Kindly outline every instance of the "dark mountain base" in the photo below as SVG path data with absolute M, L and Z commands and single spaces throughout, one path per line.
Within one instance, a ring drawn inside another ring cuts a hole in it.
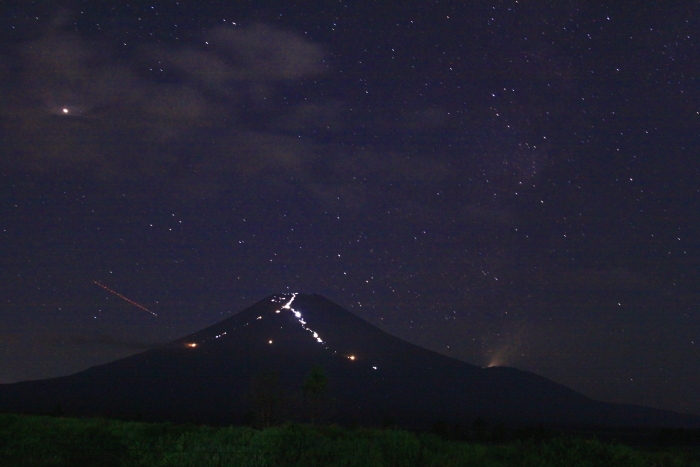
M 321 296 L 320 295 L 274 295 L 222 322 L 167 345 L 65 377 L 0 386 L 0 409 L 16 412 L 50 413 L 61 409 L 65 414 L 197 422 L 220 424 L 241 423 L 254 417 L 266 424 L 290 418 L 298 420 L 322 419 L 339 423 L 384 424 L 427 427 L 437 422 L 466 424 L 480 418 L 495 425 L 501 423 L 512 425 L 700 427 L 700 417 L 647 408 L 594 401 L 568 388 L 531 373 L 503 367 L 484 369 L 429 351 L 389 335 Z M 302 388 L 313 367 L 320 367 L 327 382 L 320 394 L 303 396 Z

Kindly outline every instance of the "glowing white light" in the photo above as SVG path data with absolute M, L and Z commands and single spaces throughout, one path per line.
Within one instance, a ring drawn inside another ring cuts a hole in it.
M 271 344 L 273 343 L 273 340 L 269 340 L 268 343 Z
M 292 308 L 291 305 L 296 297 L 297 293 L 294 293 L 289 301 L 279 309 L 275 311 L 278 313 L 283 309 L 287 309 L 291 311 L 297 319 L 301 325 L 303 329 L 304 329 L 312 333 L 313 337 L 315 338 L 318 343 L 325 343 L 316 332 L 306 326 L 306 321 L 302 317 L 301 312 Z
M 64 114 L 68 114 L 69 113 L 69 109 L 67 108 L 63 108 L 62 111 Z
M 348 357 L 350 360 L 355 360 L 355 356 L 353 355 L 352 355 Z
M 281 308 L 285 309 L 291 309 L 291 305 L 294 300 L 296 297 L 296 293 L 294 294 L 292 294 L 292 298 Z
M 371 367 L 375 370 L 377 370 L 377 367 L 375 366 Z
M 259 316 L 255 319 L 260 320 L 262 319 L 262 316 Z
M 188 343 L 185 345 L 191 348 L 197 347 L 197 343 Z

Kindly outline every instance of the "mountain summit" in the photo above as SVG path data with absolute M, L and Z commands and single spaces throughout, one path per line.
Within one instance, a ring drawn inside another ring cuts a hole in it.
M 314 366 L 320 366 L 328 380 L 328 394 L 333 406 L 328 415 L 337 422 L 357 421 L 376 423 L 388 417 L 400 424 L 431 424 L 437 420 L 470 422 L 477 418 L 510 423 L 521 423 L 671 426 L 700 426 L 700 417 L 636 406 L 600 402 L 532 373 L 504 367 L 480 368 L 417 346 L 390 335 L 320 295 L 281 294 L 271 296 L 221 322 L 166 345 L 65 377 L 0 385 L 0 409 L 15 411 L 52 412 L 58 407 L 70 415 L 140 416 L 149 419 L 184 420 L 213 423 L 239 423 L 250 409 L 252 382 L 264 375 L 273 375 L 280 392 L 289 396 L 300 393 L 306 377 Z

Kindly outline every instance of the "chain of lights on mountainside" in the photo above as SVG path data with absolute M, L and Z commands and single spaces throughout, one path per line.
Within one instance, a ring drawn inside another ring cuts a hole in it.
M 301 312 L 292 308 L 292 304 L 298 293 L 293 293 L 291 297 L 282 307 L 275 310 L 276 315 L 280 313 L 284 310 L 288 310 L 293 314 L 304 330 L 310 332 L 317 343 L 325 345 L 325 349 L 331 350 L 327 344 L 319 335 L 319 334 L 307 326 L 307 322 L 304 320 Z M 208 341 L 221 338 L 228 334 L 228 332 L 224 332 L 208 339 L 205 339 L 198 343 L 194 342 L 190 342 L 185 344 L 187 347 L 194 348 L 198 347 Z M 274 297 L 271 302 L 280 303 L 284 299 L 281 297 Z M 356 360 L 355 355 L 348 355 L 347 358 L 352 361 Z M 263 320 L 263 315 L 256 317 L 256 320 Z M 273 345 L 273 340 L 269 339 L 268 344 Z M 377 366 L 372 366 L 373 370 L 377 370 Z M 246 323 L 242 326 L 247 326 L 251 323 Z M 332 353 L 337 354 L 335 350 Z

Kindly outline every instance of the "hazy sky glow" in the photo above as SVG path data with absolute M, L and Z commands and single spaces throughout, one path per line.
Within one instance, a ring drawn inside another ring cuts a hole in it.
M 247 2 L 157 2 L 14 2 L 0 20 L 0 241 L 0 383 L 64 375 L 131 354 L 206 327 L 270 295 L 290 292 L 319 293 L 400 338 L 480 366 L 507 365 L 535 372 L 596 398 L 700 413 L 698 280 L 700 223 L 698 137 L 700 110 L 694 66 L 699 61 L 695 5 L 668 9 L 623 2 L 607 7 L 571 2 L 547 6 L 515 2 L 353 2 L 267 3 L 263 9 Z

